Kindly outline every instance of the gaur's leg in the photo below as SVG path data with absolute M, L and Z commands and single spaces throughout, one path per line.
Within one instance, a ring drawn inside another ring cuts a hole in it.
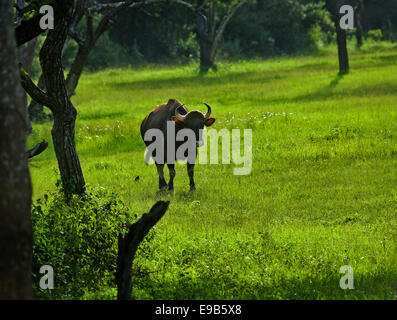
M 164 164 L 158 164 L 156 163 L 157 170 L 159 175 L 159 189 L 165 189 L 167 188 L 167 184 L 164 178 Z
M 194 165 L 196 164 L 191 164 L 187 163 L 187 170 L 190 182 L 190 191 L 191 191 L 195 190 L 194 173 Z
M 169 170 L 169 174 L 170 178 L 168 185 L 168 190 L 173 190 L 173 181 L 176 174 L 175 169 L 175 165 L 173 164 L 167 164 Z

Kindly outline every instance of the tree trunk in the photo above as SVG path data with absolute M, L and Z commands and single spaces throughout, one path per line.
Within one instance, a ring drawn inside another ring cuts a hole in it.
M 92 45 L 79 45 L 79 48 L 77 54 L 69 72 L 66 79 L 66 85 L 69 97 L 70 97 L 75 94 L 75 90 L 78 84 L 78 82 L 83 71 L 85 64 L 92 49 Z
M 200 73 L 207 73 L 209 69 L 214 66 L 214 62 L 211 58 L 211 42 L 208 38 L 207 31 L 207 20 L 205 16 L 205 12 L 203 8 L 197 15 L 196 24 L 196 38 L 198 42 L 200 49 Z M 202 4 L 199 3 L 200 7 Z
M 363 4 L 364 3 L 360 0 L 359 3 L 354 12 L 356 29 L 356 33 L 357 47 L 360 48 L 361 48 L 363 41 L 363 28 L 361 22 L 361 13 Z
M 214 62 L 211 58 L 211 49 L 210 45 L 206 39 L 202 39 L 204 40 L 199 41 L 200 51 L 200 73 L 207 73 L 210 69 L 214 67 Z
M 1 68 L 0 77 L 0 299 L 33 299 L 32 284 L 32 228 L 30 215 L 31 197 L 32 191 L 25 146 L 26 146 L 26 131 L 28 124 L 26 108 L 23 104 L 23 97 L 18 74 L 15 34 L 13 27 L 13 10 L 11 1 L 0 1 L 0 64 Z
M 73 0 L 65 0 L 54 5 L 55 19 L 57 22 L 54 29 L 49 31 L 40 53 L 40 61 L 47 90 L 47 94 L 50 104 L 45 106 L 50 108 L 54 117 L 54 122 L 52 132 L 53 142 L 61 177 L 64 192 L 67 197 L 73 194 L 83 195 L 85 188 L 85 183 L 75 145 L 74 135 L 77 112 L 70 100 L 67 92 L 61 59 L 65 41 L 69 30 L 73 12 Z
M 349 62 L 347 46 L 346 33 L 346 31 L 341 28 L 339 23 L 339 19 L 337 19 L 335 23 L 337 38 L 338 53 L 339 63 L 339 72 L 340 74 L 344 74 L 349 72 Z
M 212 0 L 209 17 L 206 17 L 205 7 L 204 9 L 205 0 L 199 0 L 197 9 L 195 11 L 197 16 L 196 21 L 196 37 L 200 47 L 200 73 L 206 73 L 210 68 L 216 70 L 215 60 L 219 44 L 226 26 L 237 11 L 247 0 L 242 0 L 232 7 L 222 21 L 218 28 L 216 26 L 217 17 L 216 12 L 217 2 Z
M 150 230 L 162 217 L 165 213 L 169 205 L 169 201 L 158 201 L 151 209 L 149 213 L 143 214 L 140 220 L 130 226 L 128 232 L 124 237 L 120 234 L 118 241 L 118 255 L 117 260 L 116 281 L 118 289 L 118 295 L 117 293 L 118 300 L 131 300 L 132 280 L 131 270 L 134 257 L 139 245 Z
M 68 113 L 64 112 L 54 114 L 54 124 L 51 132 L 56 156 L 57 157 L 63 188 L 67 196 L 73 194 L 83 194 L 85 190 L 85 182 L 77 152 L 75 144 L 75 123 L 77 112 L 72 104 L 67 110 Z

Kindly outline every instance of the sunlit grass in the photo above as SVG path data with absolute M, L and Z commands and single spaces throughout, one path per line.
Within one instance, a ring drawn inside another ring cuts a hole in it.
M 143 270 L 155 271 L 136 281 L 134 289 L 137 298 L 260 299 L 395 299 L 397 283 L 397 50 L 391 44 L 351 52 L 351 73 L 339 77 L 335 47 L 315 56 L 246 61 L 220 64 L 218 72 L 203 76 L 198 75 L 195 66 L 173 68 L 115 69 L 84 75 L 72 100 L 78 111 L 76 127 L 76 142 L 86 181 L 92 185 L 110 186 L 121 192 L 138 214 L 145 212 L 159 199 L 167 199 L 172 202 L 164 218 L 156 227 L 156 240 L 150 255 L 137 258 L 136 265 Z M 166 102 L 171 97 L 179 99 L 190 109 L 205 110 L 204 101 L 212 106 L 216 129 L 248 128 L 253 130 L 253 169 L 249 176 L 233 176 L 234 165 L 198 165 L 195 172 L 197 191 L 190 194 L 185 166 L 178 164 L 174 193 L 157 192 L 158 179 L 155 167 L 144 163 L 144 147 L 139 131 L 140 122 L 155 105 Z M 30 162 L 35 198 L 53 189 L 57 178 L 57 164 L 51 143 L 48 150 Z M 341 290 L 339 286 L 339 267 L 351 264 L 355 273 L 355 290 Z M 51 124 L 36 124 L 30 145 L 44 138 L 50 141 Z M 95 293 L 95 298 L 109 294 Z

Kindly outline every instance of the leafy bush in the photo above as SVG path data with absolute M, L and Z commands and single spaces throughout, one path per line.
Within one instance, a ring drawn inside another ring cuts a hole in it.
M 376 30 L 372 30 L 368 31 L 367 37 L 370 39 L 371 39 L 376 42 L 382 40 L 383 36 L 382 34 L 382 30 L 380 29 L 374 29 Z
M 32 218 L 34 234 L 33 257 L 33 277 L 40 277 L 39 270 L 41 265 L 52 265 L 54 272 L 54 290 L 44 291 L 38 288 L 39 280 L 33 282 L 36 284 L 35 295 L 40 298 L 65 298 L 69 299 L 81 297 L 84 293 L 96 291 L 103 286 L 111 284 L 116 270 L 118 237 L 120 233 L 124 234 L 132 218 L 131 210 L 125 205 L 123 200 L 117 193 L 111 192 L 103 188 L 88 188 L 86 195 L 81 198 L 76 196 L 66 203 L 62 192 L 58 190 L 35 201 L 32 207 Z

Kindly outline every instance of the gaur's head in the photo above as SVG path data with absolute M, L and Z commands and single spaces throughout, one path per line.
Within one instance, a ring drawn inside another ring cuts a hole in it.
M 207 111 L 206 115 L 201 112 L 196 110 L 188 112 L 185 114 L 181 114 L 180 112 L 184 105 L 182 105 L 175 109 L 175 116 L 173 116 L 173 120 L 177 123 L 183 123 L 184 127 L 190 129 L 195 133 L 196 139 L 196 146 L 199 147 L 203 145 L 204 143 L 202 139 L 202 130 L 205 126 L 209 127 L 215 122 L 215 118 L 210 118 L 211 112 L 211 108 L 208 104 L 204 103 L 207 107 Z M 185 111 L 186 113 L 186 108 Z

